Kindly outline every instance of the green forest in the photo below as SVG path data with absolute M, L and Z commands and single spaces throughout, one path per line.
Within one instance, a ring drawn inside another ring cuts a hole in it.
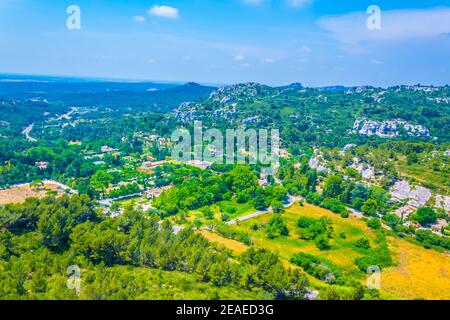
M 448 270 L 446 255 L 450 248 L 449 210 L 446 202 L 450 193 L 450 129 L 449 87 L 402 86 L 386 88 L 365 87 L 345 88 L 305 88 L 300 85 L 273 87 L 252 83 L 231 86 L 220 89 L 190 83 L 185 85 L 154 85 L 160 91 L 146 92 L 147 85 L 123 83 L 33 84 L 42 96 L 34 99 L 18 84 L 1 84 L 0 111 L 0 299 L 86 299 L 90 300 L 191 299 L 260 299 L 299 300 L 314 296 L 318 299 L 340 300 L 418 298 L 449 297 L 441 290 L 429 294 L 420 283 L 409 296 L 400 291 L 415 278 L 402 279 L 398 268 L 405 268 L 418 261 L 399 259 L 399 249 L 406 246 L 418 256 L 434 260 L 428 267 Z M 282 155 L 278 172 L 267 176 L 261 163 L 236 165 L 181 163 L 173 162 L 171 134 L 177 129 L 184 128 L 192 132 L 195 121 L 202 121 L 204 129 L 280 129 Z M 399 282 L 398 289 L 373 289 L 366 286 L 367 270 L 375 265 Z M 80 291 L 70 287 L 80 279 Z M 433 277 L 445 285 L 445 278 Z M 422 273 L 432 276 L 434 270 Z

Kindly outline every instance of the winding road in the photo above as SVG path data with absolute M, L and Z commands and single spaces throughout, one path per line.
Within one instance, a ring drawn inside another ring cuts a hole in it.
M 34 138 L 29 135 L 32 130 L 33 130 L 34 124 L 32 124 L 30 125 L 22 131 L 22 134 L 24 134 L 28 141 L 33 142 L 39 141 L 38 140 Z

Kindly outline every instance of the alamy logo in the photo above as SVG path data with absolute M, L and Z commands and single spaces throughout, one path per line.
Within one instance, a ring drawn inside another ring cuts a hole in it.
M 379 266 L 369 266 L 367 270 L 367 273 L 371 275 L 370 276 L 367 281 L 367 287 L 370 289 L 374 289 L 379 290 L 381 287 L 381 270 Z
M 367 28 L 370 30 L 381 30 L 381 10 L 379 6 L 375 5 L 368 6 L 367 13 L 369 16 L 367 20 Z
M 81 28 L 81 10 L 79 6 L 77 5 L 69 5 L 71 6 L 67 7 L 66 13 L 71 15 L 67 18 L 66 22 L 66 26 L 68 30 L 80 30 Z
M 209 129 L 204 131 L 202 122 L 197 120 L 194 124 L 194 138 L 187 129 L 179 129 L 173 132 L 171 139 L 176 144 L 172 150 L 172 159 L 180 162 L 201 161 L 219 164 L 260 164 L 266 167 L 263 170 L 268 174 L 275 174 L 279 167 L 279 157 L 280 145 L 279 130 L 275 129 L 270 130 L 262 129 L 258 130 L 252 129 L 245 130 L 241 129 L 227 129 L 225 133 L 225 139 L 222 132 L 218 129 Z
M 77 294 L 80 294 L 81 290 L 81 271 L 78 265 L 72 265 L 67 268 L 66 274 L 69 276 L 66 283 L 69 290 L 75 290 Z

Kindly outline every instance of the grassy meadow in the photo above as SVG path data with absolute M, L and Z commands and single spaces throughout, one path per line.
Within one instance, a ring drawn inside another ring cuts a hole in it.
M 283 219 L 289 230 L 289 236 L 283 236 L 273 239 L 268 239 L 264 229 L 255 230 L 254 225 L 266 225 L 273 214 L 269 213 L 240 223 L 232 227 L 251 235 L 254 246 L 266 248 L 278 252 L 287 266 L 296 267 L 288 262 L 294 254 L 302 252 L 316 256 L 326 263 L 337 268 L 344 274 L 365 283 L 367 277 L 354 263 L 356 258 L 369 255 L 375 255 L 383 250 L 387 250 L 392 258 L 392 266 L 383 269 L 381 275 L 381 282 L 380 299 L 450 299 L 450 255 L 427 249 L 396 237 L 390 236 L 380 238 L 379 233 L 368 227 L 365 221 L 355 218 L 345 219 L 327 210 L 307 204 L 300 206 L 297 202 L 283 214 Z M 297 220 L 301 217 L 319 218 L 324 216 L 330 218 L 334 229 L 329 250 L 322 251 L 317 248 L 313 241 L 299 239 L 297 232 Z M 242 254 L 249 247 L 237 241 L 228 239 L 208 231 L 200 231 L 207 239 L 229 249 L 236 255 Z M 367 238 L 370 242 L 371 247 L 367 250 L 354 245 L 359 238 Z M 326 284 L 309 276 L 314 287 L 319 288 Z

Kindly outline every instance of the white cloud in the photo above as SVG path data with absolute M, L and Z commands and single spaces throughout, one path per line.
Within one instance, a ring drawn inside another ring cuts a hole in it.
M 307 53 L 312 52 L 312 50 L 309 46 L 303 45 L 302 47 L 302 51 L 307 52 Z
M 133 16 L 133 21 L 138 22 L 136 23 L 141 23 L 145 22 L 145 17 L 141 16 Z
M 178 19 L 179 17 L 179 10 L 176 8 L 168 6 L 162 5 L 163 6 L 158 5 L 154 5 L 148 12 L 149 15 L 161 17 L 171 19 Z
M 235 56 L 234 60 L 240 62 L 238 61 L 242 61 L 246 58 L 242 55 L 239 54 Z
M 367 27 L 367 20 L 368 16 L 364 13 L 355 13 L 339 16 L 322 17 L 318 22 L 319 26 L 333 34 L 336 40 L 348 45 L 354 45 L 371 41 L 394 41 L 417 38 L 428 38 L 450 33 L 450 8 L 435 8 L 433 9 L 409 10 L 401 10 L 381 11 L 381 30 L 369 30 Z
M 378 65 L 383 64 L 383 62 L 379 60 L 373 59 L 371 59 L 370 62 L 372 64 Z
M 147 62 L 151 64 L 155 64 L 156 62 L 156 60 L 152 59 L 148 59 Z

